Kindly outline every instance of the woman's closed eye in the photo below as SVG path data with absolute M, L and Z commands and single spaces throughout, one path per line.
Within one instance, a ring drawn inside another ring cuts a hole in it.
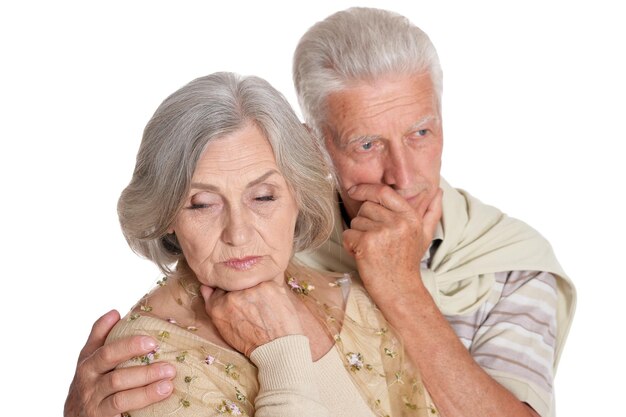
M 277 198 L 273 195 L 261 195 L 263 196 L 259 196 L 255 197 L 255 201 L 264 202 L 268 202 L 277 200 L 275 199 Z
M 217 196 L 211 193 L 202 192 L 194 195 L 191 197 L 190 202 L 187 208 L 194 210 L 205 209 L 209 209 L 221 204 L 221 199 Z
M 199 203 L 195 203 L 193 204 L 192 204 L 187 208 L 192 209 L 203 209 L 208 208 L 212 205 L 208 204 Z

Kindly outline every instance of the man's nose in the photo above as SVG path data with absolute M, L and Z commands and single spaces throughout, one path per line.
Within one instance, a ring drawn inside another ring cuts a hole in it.
M 250 240 L 252 233 L 252 227 L 249 216 L 244 209 L 230 208 L 227 215 L 226 222 L 222 234 L 222 240 L 227 244 L 231 246 L 241 246 L 245 244 Z
M 392 146 L 386 155 L 384 178 L 383 177 L 385 183 L 395 189 L 404 189 L 410 187 L 411 169 L 410 153 L 405 150 L 402 146 Z

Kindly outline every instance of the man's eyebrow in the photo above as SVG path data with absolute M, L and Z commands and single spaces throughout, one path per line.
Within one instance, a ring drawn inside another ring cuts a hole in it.
M 246 189 L 263 182 L 268 178 L 274 175 L 281 175 L 280 172 L 274 169 L 271 169 L 264 174 L 257 178 L 249 182 L 246 186 Z M 211 184 L 198 182 L 194 182 L 191 184 L 191 188 L 196 189 L 209 191 L 214 192 L 218 192 L 221 190 L 216 186 Z
M 410 133 L 420 129 L 421 128 L 426 124 L 429 122 L 433 121 L 437 122 L 439 118 L 434 115 L 429 115 L 422 118 L 417 121 L 408 129 L 407 128 L 407 133 Z
M 382 138 L 382 136 L 377 134 L 375 135 L 363 135 L 355 136 L 351 137 L 346 141 L 345 146 L 347 146 L 353 143 L 357 142 L 361 142 L 372 141 Z
M 377 140 L 382 138 L 383 135 L 375 134 L 373 135 L 361 135 L 349 137 L 343 146 L 347 146 L 353 143 L 358 142 L 372 141 Z M 426 124 L 431 121 L 436 121 L 439 119 L 434 115 L 427 115 L 417 121 L 407 129 L 406 133 L 410 133 L 420 129 Z

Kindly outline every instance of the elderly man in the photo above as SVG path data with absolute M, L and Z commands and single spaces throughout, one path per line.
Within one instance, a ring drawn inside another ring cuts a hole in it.
M 356 8 L 337 13 L 312 27 L 301 39 L 294 56 L 294 82 L 306 122 L 323 142 L 337 172 L 340 197 L 336 227 L 330 240 L 314 253 L 300 257 L 310 265 L 336 271 L 356 270 L 384 315 L 402 335 L 409 354 L 443 416 L 554 416 L 553 376 L 571 322 L 575 301 L 575 290 L 555 259 L 548 243 L 530 227 L 448 185 L 440 176 L 443 132 L 441 110 L 442 75 L 436 52 L 427 36 L 404 17 L 382 10 Z M 151 350 L 155 341 L 137 337 L 101 347 L 106 334 L 118 318 L 117 313 L 108 313 L 96 323 L 82 353 L 66 405 L 65 415 L 109 416 L 163 399 L 171 393 L 172 368 L 163 363 L 111 372 L 118 363 Z

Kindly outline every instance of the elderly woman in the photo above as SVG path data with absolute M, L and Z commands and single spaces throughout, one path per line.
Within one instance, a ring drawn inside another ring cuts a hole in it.
M 159 347 L 148 355 L 138 357 L 122 366 L 168 361 L 177 367 L 174 394 L 165 401 L 131 413 L 135 416 L 160 415 L 208 416 L 213 415 L 302 416 L 433 415 L 437 413 L 418 376 L 404 357 L 402 346 L 360 284 L 346 276 L 330 276 L 295 263 L 293 254 L 323 243 L 332 229 L 333 182 L 321 152 L 281 94 L 260 78 L 218 73 L 197 79 L 175 92 L 161 104 L 145 129 L 132 180 L 120 197 L 118 209 L 123 232 L 133 250 L 156 263 L 165 276 L 110 333 L 108 342 L 131 335 L 149 335 L 159 340 Z

